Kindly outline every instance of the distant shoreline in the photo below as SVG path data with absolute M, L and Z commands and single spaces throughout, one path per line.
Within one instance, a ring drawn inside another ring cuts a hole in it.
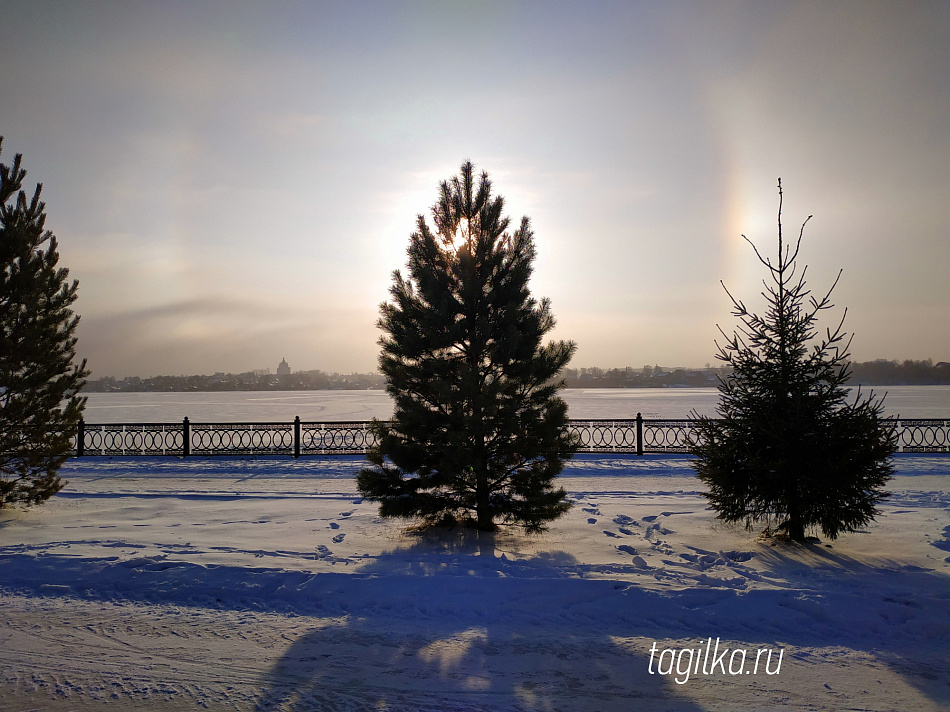
M 218 392 L 363 390 L 383 390 L 386 384 L 384 375 L 377 373 L 329 374 L 320 370 L 281 372 L 287 364 L 283 361 L 276 375 L 262 369 L 238 374 L 218 372 L 212 375 L 163 375 L 147 378 L 127 377 L 120 380 L 109 376 L 89 381 L 84 390 L 88 393 L 139 392 Z M 729 375 L 728 367 L 691 368 L 644 366 L 638 370 L 630 367 L 607 369 L 595 368 L 566 368 L 563 374 L 568 388 L 651 389 L 717 387 L 719 379 Z M 934 362 L 928 359 L 921 361 L 906 360 L 902 362 L 882 360 L 851 363 L 852 376 L 847 385 L 869 387 L 950 385 L 950 362 Z
M 319 391 L 385 391 L 385 385 L 360 387 L 356 385 L 335 385 L 327 387 L 292 387 L 279 384 L 239 388 L 216 388 L 184 387 L 155 388 L 147 387 L 127 387 L 113 388 L 89 387 L 95 382 L 91 382 L 84 390 L 85 393 L 186 393 L 258 392 Z M 566 389 L 583 390 L 595 389 L 614 390 L 663 390 L 676 389 L 717 388 L 717 383 L 663 383 L 639 385 L 617 385 L 592 381 L 572 382 L 568 380 Z M 926 386 L 950 386 L 950 381 L 933 383 L 907 382 L 886 382 L 850 381 L 846 384 L 847 388 Z

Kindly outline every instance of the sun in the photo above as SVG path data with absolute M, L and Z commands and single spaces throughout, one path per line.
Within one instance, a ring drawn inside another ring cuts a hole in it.
M 463 218 L 458 224 L 454 233 L 450 236 L 444 236 L 448 238 L 447 246 L 455 253 L 468 242 L 471 236 L 471 230 L 468 219 Z

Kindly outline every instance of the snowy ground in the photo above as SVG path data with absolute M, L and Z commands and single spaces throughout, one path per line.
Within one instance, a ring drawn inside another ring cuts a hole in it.
M 715 522 L 684 457 L 583 457 L 574 460 L 563 481 L 577 506 L 539 539 L 514 533 L 418 535 L 377 517 L 374 505 L 358 500 L 352 478 L 359 459 L 81 459 L 67 464 L 68 488 L 43 507 L 0 511 L 0 710 L 196 709 L 429 712 L 499 710 L 939 710 L 950 706 L 950 457 L 900 456 L 891 499 L 874 525 L 833 542 L 797 547 L 758 542 L 753 534 Z M 752 668 L 760 648 L 764 663 Z

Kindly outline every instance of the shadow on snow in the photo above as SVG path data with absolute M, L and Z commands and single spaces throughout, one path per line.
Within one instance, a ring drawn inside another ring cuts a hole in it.
M 782 585 L 744 590 L 720 579 L 694 579 L 688 588 L 648 589 L 618 579 L 584 577 L 591 569 L 564 552 L 508 560 L 495 536 L 460 531 L 413 536 L 414 540 L 377 557 L 335 564 L 349 571 L 316 573 L 281 569 L 199 564 L 157 556 L 128 559 L 71 557 L 8 545 L 0 557 L 0 587 L 22 594 L 199 606 L 232 611 L 254 610 L 317 617 L 313 629 L 295 641 L 265 676 L 258 712 L 290 708 L 358 710 L 543 710 L 571 708 L 570 701 L 592 701 L 601 709 L 700 708 L 679 696 L 672 676 L 649 675 L 647 650 L 655 639 L 664 647 L 696 647 L 710 637 L 730 646 L 786 648 L 786 667 L 798 648 L 839 646 L 871 653 L 936 702 L 950 703 L 943 647 L 950 632 L 950 605 L 946 575 L 884 559 L 865 563 L 821 547 L 756 546 L 761 575 Z M 727 696 L 731 679 L 696 676 L 685 685 L 715 682 Z M 658 585 L 677 583 L 675 568 L 653 570 Z M 932 655 L 936 661 L 932 671 L 906 662 Z M 766 691 L 781 678 L 761 676 L 754 681 Z

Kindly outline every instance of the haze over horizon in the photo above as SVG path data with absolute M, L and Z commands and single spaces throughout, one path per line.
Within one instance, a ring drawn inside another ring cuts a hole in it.
M 79 282 L 79 355 L 88 358 L 93 378 L 271 370 L 284 356 L 295 371 L 364 372 L 376 370 L 378 304 L 387 299 L 393 269 L 402 269 L 417 213 L 429 214 L 440 181 L 454 176 L 465 158 L 489 173 L 513 220 L 530 216 L 538 250 L 532 294 L 550 298 L 559 325 L 551 337 L 575 340 L 580 348 L 570 367 L 716 364 L 714 339 L 736 325 L 720 280 L 738 297 L 757 308 L 764 273 L 742 233 L 768 255 L 776 250 L 777 177 L 783 178 L 783 234 L 794 237 L 809 214 L 800 258 L 814 292 L 823 294 L 844 269 L 826 325 L 835 326 L 845 306 L 854 360 L 950 359 L 950 288 L 946 202 L 950 184 L 950 4 L 938 2 L 668 2 L 484 2 L 244 3 L 7 1 L 0 10 L 0 162 L 22 153 L 28 194 L 41 181 L 50 229 L 59 239 L 61 262 Z

